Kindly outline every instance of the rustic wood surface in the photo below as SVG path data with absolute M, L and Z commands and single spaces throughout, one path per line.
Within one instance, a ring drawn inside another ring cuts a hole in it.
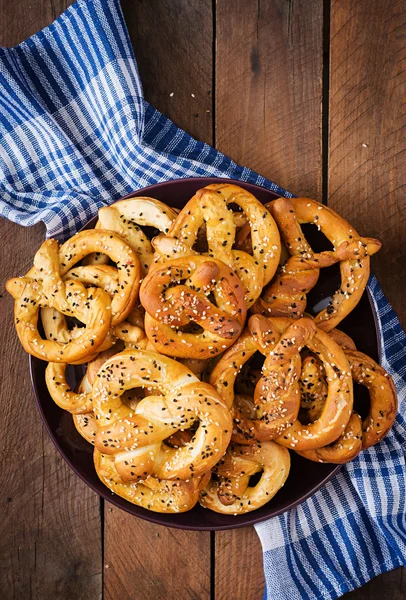
M 257 170 L 298 194 L 308 194 L 333 206 L 363 232 L 383 239 L 384 247 L 374 260 L 374 266 L 385 291 L 406 326 L 406 309 L 402 301 L 406 275 L 404 254 L 405 206 L 402 194 L 406 181 L 404 143 L 406 74 L 405 67 L 406 2 L 354 0 L 333 1 L 309 0 L 123 0 L 123 8 L 138 62 L 146 98 L 179 125 L 200 139 L 213 144 L 239 162 Z M 0 476 L 3 511 L 0 580 L 0 598 L 26 599 L 63 598 L 121 600 L 161 599 L 170 600 L 253 600 L 262 597 L 264 585 L 260 544 L 252 527 L 214 534 L 171 530 L 140 521 L 102 501 L 73 474 L 58 454 L 43 429 L 33 401 L 26 358 L 10 325 L 12 301 L 4 296 L 0 305 L 0 360 L 2 423 L 0 438 L 2 456 Z M 13 46 L 52 21 L 72 2 L 63 0 L 0 0 L 0 45 Z M 0 286 L 11 275 L 23 273 L 45 233 L 41 225 L 26 230 L 3 220 L 1 226 Z M 373 580 L 362 588 L 344 597 L 353 600 L 402 600 L 406 595 L 405 570 L 398 569 Z

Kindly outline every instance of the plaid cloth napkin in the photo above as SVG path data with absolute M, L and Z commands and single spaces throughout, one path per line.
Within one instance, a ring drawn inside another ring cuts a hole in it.
M 183 177 L 212 175 L 250 181 L 287 196 L 292 196 L 273 183 L 234 162 L 206 144 L 197 141 L 178 128 L 144 100 L 135 60 L 118 0 L 79 0 L 51 25 L 15 48 L 0 50 L 0 214 L 24 226 L 44 221 L 49 235 L 61 238 L 70 236 L 97 212 L 98 208 L 135 190 L 161 181 Z M 374 277 L 368 282 L 380 320 L 380 332 L 384 349 L 382 363 L 395 380 L 400 400 L 400 411 L 393 430 L 380 444 L 366 451 L 339 472 L 325 487 L 295 509 L 256 527 L 263 546 L 268 600 L 332 599 L 363 584 L 376 575 L 406 563 L 405 467 L 406 427 L 406 337 Z

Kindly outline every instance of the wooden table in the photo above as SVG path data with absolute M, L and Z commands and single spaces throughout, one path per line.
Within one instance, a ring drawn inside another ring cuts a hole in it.
M 364 234 L 381 238 L 384 247 L 372 263 L 391 303 L 406 326 L 405 285 L 405 169 L 406 1 L 367 0 L 298 0 L 124 0 L 123 5 L 147 99 L 179 125 L 198 138 L 216 146 L 238 162 L 249 166 L 294 192 L 327 202 Z M 1 450 L 0 492 L 3 511 L 0 597 L 4 599 L 145 600 L 259 600 L 264 587 L 260 544 L 252 528 L 216 533 L 183 532 L 160 527 L 138 520 L 104 502 L 76 477 L 56 451 L 43 428 L 33 400 L 26 357 L 11 326 L 12 300 L 3 298 L 1 310 Z M 0 5 L 1 45 L 14 45 L 51 22 L 71 3 L 64 0 L 2 0 Z M 1 280 L 25 272 L 45 233 L 42 226 L 24 229 L 4 220 L 1 224 Z M 353 600 L 399 600 L 406 595 L 406 574 L 401 568 L 379 577 L 347 597 Z

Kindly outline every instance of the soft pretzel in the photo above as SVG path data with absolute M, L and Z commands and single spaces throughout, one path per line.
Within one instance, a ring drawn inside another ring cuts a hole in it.
M 94 461 L 96 473 L 102 482 L 114 493 L 135 504 L 152 511 L 174 513 L 184 512 L 191 509 L 198 501 L 199 493 L 206 485 L 210 477 L 210 472 L 191 478 L 187 481 L 177 481 L 161 480 L 151 477 L 137 483 L 122 480 L 116 469 L 114 457 L 102 454 L 95 448 L 94 453 Z M 93 413 L 73 415 L 76 430 L 89 442 L 94 446 L 94 439 L 98 430 Z
M 284 484 L 289 474 L 290 468 L 290 456 L 287 450 L 274 442 L 270 441 L 248 446 L 231 445 L 228 451 L 215 468 L 216 479 L 212 479 L 201 493 L 200 498 L 201 505 L 218 513 L 231 514 L 243 514 L 255 510 L 270 501 Z M 249 487 L 250 476 L 262 472 L 259 482 L 254 487 Z
M 76 392 L 72 390 L 66 380 L 66 363 L 48 363 L 45 373 L 45 379 L 48 390 L 55 403 L 61 408 L 75 414 L 84 414 L 93 411 L 92 396 L 92 385 L 96 374 L 107 359 L 118 353 L 119 348 L 113 347 L 99 353 L 88 365 L 86 375 L 83 379 L 79 390 Z
M 225 353 L 212 371 L 210 382 L 223 397 L 233 413 L 234 419 L 233 440 L 240 443 L 245 443 L 255 440 L 266 441 L 277 437 L 294 422 L 298 414 L 300 403 L 300 397 L 298 381 L 301 365 L 299 352 L 285 365 L 276 363 L 267 367 L 267 360 L 280 338 L 280 333 L 292 322 L 286 319 L 272 320 L 255 314 L 249 319 L 247 328 L 233 346 Z M 255 417 L 252 416 L 252 409 L 247 409 L 246 396 L 238 396 L 238 402 L 235 401 L 235 387 L 239 373 L 247 362 L 258 350 L 266 357 L 262 375 L 257 382 L 254 395 Z M 314 325 L 310 319 L 302 322 L 313 331 Z
M 349 349 L 345 349 L 345 354 L 349 362 L 353 379 L 358 383 L 366 387 L 369 391 L 370 403 L 369 411 L 367 417 L 363 420 L 362 429 L 362 445 L 364 449 L 376 444 L 386 435 L 392 426 L 396 417 L 397 409 L 397 398 L 396 389 L 392 379 L 388 373 L 377 363 L 373 359 L 361 352 Z
M 105 454 L 114 456 L 118 473 L 125 481 L 138 481 L 152 475 L 161 479 L 186 479 L 203 473 L 211 468 L 224 453 L 230 440 L 232 424 L 230 413 L 220 397 L 210 385 L 199 381 L 197 377 L 183 365 L 164 356 L 149 351 L 129 350 L 114 356 L 106 362 L 98 373 L 93 388 L 93 409 L 100 429 L 96 437 L 96 447 Z M 163 441 L 178 430 L 189 429 L 197 420 L 200 424 L 187 448 L 175 449 L 166 446 Z M 125 390 L 149 386 L 156 395 L 147 396 L 141 400 L 134 411 L 123 403 L 121 397 Z
M 326 267 L 339 262 L 341 274 L 341 286 L 334 295 L 329 305 L 316 316 L 316 325 L 325 331 L 329 331 L 339 323 L 358 303 L 366 286 L 370 270 L 369 266 L 370 262 L 369 256 L 380 250 L 381 244 L 378 240 L 360 237 L 354 229 L 334 211 L 315 201 L 307 198 L 280 198 L 267 205 L 276 220 L 291 256 L 275 280 L 264 291 L 252 310 L 272 316 L 285 316 L 300 317 L 304 312 L 306 305 L 306 295 L 317 282 L 320 268 Z M 315 254 L 308 243 L 300 227 L 304 223 L 315 223 L 333 245 L 334 250 Z
M 141 302 L 147 313 L 145 319 L 145 332 L 156 350 L 163 354 L 169 354 L 174 357 L 200 359 L 210 358 L 221 352 L 236 340 L 242 329 L 246 314 L 243 288 L 237 276 L 221 261 L 200 256 L 173 259 L 170 263 L 157 264 L 149 273 L 142 283 L 140 294 Z M 181 329 L 194 323 L 204 330 L 195 334 Z
M 297 453 L 305 458 L 314 462 L 326 463 L 341 464 L 351 461 L 359 454 L 362 449 L 362 423 L 361 418 L 356 412 L 352 412 L 350 419 L 347 424 L 344 431 L 336 441 L 326 446 L 320 448 L 304 451 L 297 451 Z
M 159 236 L 152 241 L 160 260 L 169 260 L 175 256 L 189 256 L 195 254 L 193 247 L 196 242 L 199 230 L 205 223 L 208 249 L 208 256 L 222 261 L 235 271 L 243 283 L 245 290 L 245 300 L 248 308 L 258 298 L 264 285 L 272 278 L 278 265 L 280 253 L 280 239 L 277 227 L 271 215 L 255 197 L 241 187 L 231 184 L 213 184 L 199 190 L 185 206 L 173 222 L 167 236 Z M 236 235 L 236 227 L 232 212 L 228 207 L 233 203 L 241 208 L 250 225 L 252 242 L 251 254 L 233 248 Z
M 61 246 L 59 250 L 59 273 L 56 273 L 56 268 L 52 271 L 50 285 L 59 286 L 59 277 L 64 275 L 85 257 L 94 252 L 103 252 L 116 264 L 117 276 L 117 283 L 110 292 L 112 296 L 112 303 L 111 307 L 112 313 L 112 325 L 119 323 L 125 319 L 131 311 L 138 294 L 140 282 L 140 263 L 134 251 L 117 235 L 111 232 L 100 230 L 85 230 L 76 234 Z M 37 271 L 41 269 L 41 264 L 35 264 Z M 91 267 L 86 267 L 88 274 Z
M 395 421 L 398 405 L 396 389 L 393 380 L 383 367 L 367 355 L 357 350 L 353 341 L 347 334 L 334 328 L 330 334 L 336 342 L 342 346 L 351 368 L 352 377 L 357 383 L 366 387 L 369 393 L 370 405 L 368 414 L 362 424 L 362 447 L 365 449 L 379 442 L 388 432 Z
M 87 326 L 79 330 L 77 337 L 66 343 L 41 338 L 37 325 L 40 307 L 48 306 L 48 301 L 44 298 L 42 285 L 32 279 L 26 277 L 7 280 L 6 289 L 15 299 L 14 309 L 15 323 L 17 334 L 26 352 L 43 360 L 47 360 L 52 362 L 75 363 L 82 361 L 92 355 L 103 343 L 109 330 L 111 319 L 111 303 L 109 295 L 103 290 L 98 288 L 92 288 L 86 289 L 80 282 L 69 281 L 65 283 L 66 299 L 66 313 L 77 318 Z
M 147 197 L 138 197 L 118 201 L 111 206 L 99 208 L 98 219 L 95 229 L 102 229 L 115 232 L 134 250 L 140 260 L 142 273 L 146 274 L 153 259 L 154 251 L 150 241 L 140 227 L 152 227 L 165 234 L 169 231 L 171 224 L 176 217 L 176 211 L 158 200 Z M 99 252 L 88 259 L 88 264 L 107 264 L 109 257 Z
M 103 483 L 114 493 L 133 503 L 151 511 L 163 513 L 179 513 L 191 510 L 198 500 L 200 491 L 206 484 L 210 473 L 196 476 L 185 481 L 160 480 L 156 478 L 150 477 L 141 482 L 136 483 L 123 480 L 117 472 L 113 456 L 104 455 L 95 448 L 94 455 L 94 461 L 96 472 Z

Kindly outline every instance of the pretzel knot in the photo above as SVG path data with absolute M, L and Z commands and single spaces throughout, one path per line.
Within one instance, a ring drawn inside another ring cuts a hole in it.
M 114 460 L 111 456 L 105 455 L 94 449 L 94 461 L 96 472 L 103 483 L 114 493 L 133 503 L 155 512 L 166 513 L 181 513 L 192 509 L 198 501 L 200 491 L 204 488 L 210 475 L 209 473 L 197 476 L 186 481 L 161 480 L 156 478 L 150 477 L 139 483 L 129 483 L 123 480 L 117 472 Z
M 157 351 L 177 357 L 200 359 L 212 357 L 230 346 L 237 338 L 241 332 L 246 315 L 246 307 L 244 301 L 244 292 L 238 277 L 221 261 L 200 256 L 173 259 L 170 263 L 157 264 L 149 273 L 142 283 L 140 294 L 141 302 L 146 311 L 145 322 L 145 332 Z M 198 330 L 194 333 L 192 327 Z
M 151 475 L 160 479 L 189 479 L 210 469 L 224 453 L 230 440 L 232 425 L 231 416 L 222 399 L 210 385 L 202 382 L 182 364 L 156 353 L 139 350 L 129 350 L 114 356 L 104 363 L 97 375 L 93 388 L 93 408 L 99 428 L 95 441 L 96 448 L 104 454 L 114 456 L 116 469 L 123 481 L 140 481 Z M 189 429 L 199 423 L 190 443 L 185 447 L 174 449 L 165 444 L 164 440 L 179 430 Z M 144 397 L 134 409 L 123 403 L 122 396 L 125 391 L 134 388 L 143 388 L 154 394 Z
M 220 260 L 233 269 L 242 282 L 245 290 L 245 302 L 249 308 L 259 296 L 264 285 L 270 281 L 277 268 L 280 255 L 280 237 L 275 221 L 265 207 L 249 192 L 238 186 L 230 184 L 212 184 L 198 191 L 182 210 L 171 225 L 167 236 L 159 236 L 153 240 L 158 260 L 170 260 L 176 256 L 188 256 L 196 254 L 193 248 L 202 227 L 206 226 L 206 238 L 208 249 L 207 256 Z M 252 242 L 248 252 L 234 248 L 237 230 L 235 215 L 242 215 L 241 222 L 246 222 L 250 229 Z M 234 213 L 229 208 L 233 203 L 241 209 L 243 213 Z
M 171 223 L 176 217 L 176 211 L 158 200 L 148 197 L 138 197 L 119 201 L 110 206 L 99 209 L 98 218 L 96 229 L 111 231 L 117 234 L 134 250 L 140 261 L 142 273 L 144 277 L 153 259 L 154 251 L 150 241 L 141 227 L 152 227 L 163 233 L 168 233 Z M 88 264 L 97 265 L 107 264 L 110 258 L 99 251 L 88 258 Z
M 95 447 L 94 454 L 95 469 L 100 480 L 114 493 L 135 504 L 152 511 L 164 513 L 180 513 L 191 509 L 198 501 L 199 493 L 206 485 L 210 477 L 210 472 L 193 477 L 186 481 L 160 480 L 151 476 L 136 483 L 123 480 L 116 469 L 114 456 L 102 454 Z M 74 423 L 77 430 L 87 441 L 94 445 L 94 440 L 98 430 L 95 417 L 93 413 L 73 415 Z M 89 384 L 85 375 L 80 387 L 82 392 L 89 392 Z
M 349 365 L 342 349 L 325 333 L 316 327 L 313 319 L 303 318 L 296 321 L 285 318 L 267 318 L 255 314 L 249 320 L 247 330 L 230 350 L 226 352 L 213 371 L 210 382 L 224 397 L 230 407 L 234 401 L 233 413 L 235 425 L 233 439 L 241 443 L 248 443 L 252 440 L 266 440 L 275 439 L 279 443 L 290 448 L 305 450 L 324 446 L 336 440 L 342 433 L 350 418 L 353 402 L 353 391 Z M 300 352 L 305 346 L 318 355 L 326 371 L 328 384 L 327 397 L 322 413 L 314 423 L 303 425 L 297 420 L 300 404 L 299 378 L 301 373 L 301 361 Z M 248 398 L 234 398 L 234 386 L 238 373 L 243 365 L 253 356 L 258 349 L 265 355 L 262 376 L 257 383 L 251 405 Z
M 7 289 L 15 299 L 15 319 L 17 332 L 26 351 L 39 358 L 54 362 L 78 362 L 92 355 L 104 343 L 110 327 L 120 323 L 131 311 L 138 293 L 140 271 L 139 262 L 133 251 L 117 236 L 109 232 L 91 230 L 78 233 L 59 248 L 57 241 L 51 239 L 44 242 L 34 258 L 34 266 L 24 278 L 11 279 L 7 283 Z M 38 313 L 39 309 L 48 307 L 63 315 L 74 317 L 87 326 L 77 329 L 69 336 L 65 319 L 60 319 L 57 339 L 42 339 L 37 329 Z M 92 272 L 93 267 L 77 267 L 77 273 L 72 272 L 72 267 L 97 248 L 102 249 L 116 263 L 117 267 L 104 267 L 110 286 L 102 281 L 101 288 L 105 287 L 109 293 L 97 287 L 85 288 L 85 284 L 98 285 L 99 272 Z M 69 273 L 73 279 L 66 279 Z
M 317 283 L 320 269 L 340 262 L 341 286 L 336 292 L 327 308 L 321 311 L 315 318 L 317 326 L 326 331 L 331 330 L 354 308 L 360 299 L 365 288 L 369 275 L 370 256 L 380 249 L 382 243 L 372 238 L 361 238 L 349 224 L 332 210 L 311 199 L 303 198 L 294 198 L 290 199 L 280 198 L 267 205 L 276 220 L 286 245 L 291 255 L 277 277 L 264 290 L 262 295 L 252 308 L 252 312 L 260 313 L 271 316 L 288 316 L 297 318 L 303 315 L 306 307 L 306 295 Z M 333 245 L 334 250 L 314 253 L 299 226 L 304 223 L 314 223 Z
M 240 514 L 249 512 L 262 506 L 270 500 L 284 484 L 289 474 L 290 468 L 290 456 L 287 450 L 274 442 L 270 441 L 248 446 L 231 445 L 226 454 L 214 469 L 216 478 L 211 480 L 200 495 L 200 502 L 203 506 L 216 512 L 228 514 Z M 249 486 L 250 476 L 261 473 L 260 481 L 253 487 Z

